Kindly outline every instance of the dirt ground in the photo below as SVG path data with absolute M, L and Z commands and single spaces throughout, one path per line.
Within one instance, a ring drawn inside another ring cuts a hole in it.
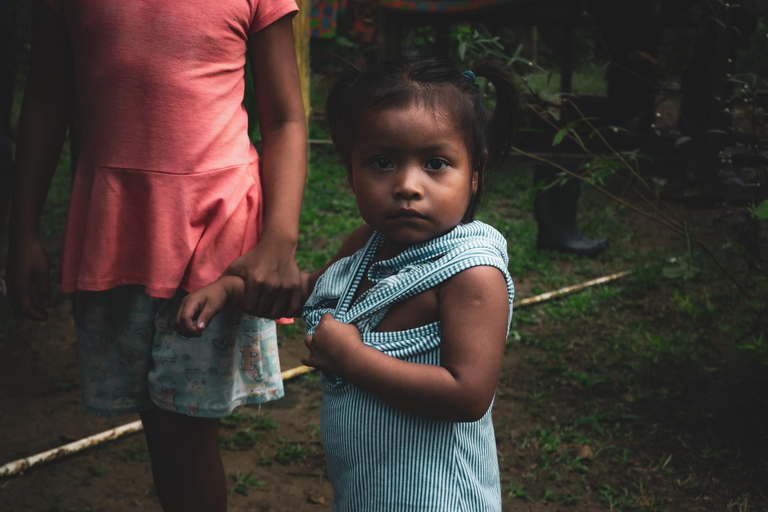
M 672 464 L 663 450 L 682 450 L 678 444 L 694 444 L 697 430 L 729 437 L 727 441 L 707 437 L 702 445 L 723 447 L 747 434 L 765 443 L 750 446 L 766 455 L 766 396 L 727 390 L 719 378 L 691 378 L 661 369 L 654 389 L 674 389 L 673 381 L 688 382 L 678 401 L 662 402 L 655 398 L 643 402 L 625 390 L 617 395 L 603 387 L 557 390 L 564 374 L 555 368 L 542 372 L 542 350 L 532 343 L 511 343 L 506 354 L 493 412 L 499 450 L 504 507 L 507 512 L 642 510 L 765 510 L 730 506 L 729 487 L 738 486 L 741 497 L 761 486 L 754 480 L 766 475 L 765 461 L 729 469 L 731 459 L 694 461 L 687 479 L 683 471 L 671 471 L 675 462 L 682 464 L 676 452 Z M 48 323 L 11 320 L 6 303 L 0 305 L 0 349 L 5 356 L 0 361 L 0 463 L 32 455 L 138 419 L 135 415 L 113 419 L 85 416 L 80 403 L 74 329 L 66 297 L 54 296 Z M 315 374 L 309 374 L 286 382 L 286 397 L 262 407 L 243 407 L 222 426 L 222 453 L 230 487 L 229 509 L 233 511 L 330 511 L 333 493 L 326 476 L 319 432 L 320 395 Z M 138 433 L 29 470 L 21 475 L 0 480 L 0 511 L 160 511 L 154 490 L 143 436 Z M 537 482 L 532 476 L 541 472 L 547 447 L 545 433 L 589 400 L 601 400 L 632 417 L 637 432 L 611 440 L 612 434 L 602 435 L 603 449 L 624 450 L 629 468 L 624 476 L 591 452 L 598 447 L 581 441 L 558 445 L 558 452 L 576 454 L 571 460 L 580 466 L 569 482 L 558 482 L 559 472 L 552 473 L 551 482 Z M 564 359 L 577 358 L 580 344 L 611 337 L 588 319 L 571 324 L 550 322 L 545 313 L 536 313 L 528 324 L 517 327 L 526 340 L 567 338 L 569 347 L 561 352 Z M 685 244 L 650 223 L 624 213 L 627 231 L 634 234 L 629 244 L 639 253 L 661 245 L 684 252 Z M 301 325 L 280 328 L 281 363 L 284 370 L 298 366 L 303 349 Z M 622 307 L 616 321 L 652 321 L 653 296 L 659 291 L 650 291 L 630 306 Z M 627 268 L 625 260 L 610 257 L 595 263 L 593 273 L 582 280 Z M 622 485 L 629 489 L 637 485 L 636 473 L 650 501 L 620 502 Z M 534 278 L 515 276 L 518 298 L 533 295 Z M 697 222 L 706 224 L 721 213 L 714 210 L 694 213 Z M 579 499 L 547 499 L 548 493 L 576 490 Z M 532 403 L 533 397 L 551 394 L 553 399 L 542 405 Z M 569 273 L 572 265 L 567 259 L 559 263 L 562 273 Z M 707 427 L 723 417 L 728 427 Z M 526 481 L 531 494 L 516 487 L 518 481 Z
M 114 418 L 91 417 L 83 412 L 80 402 L 77 356 L 69 301 L 61 295 L 54 295 L 46 324 L 12 319 L 6 301 L 0 307 L 0 348 L 6 353 L 0 365 L 0 459 L 4 463 L 39 453 L 136 420 L 137 415 Z M 286 397 L 259 407 L 241 407 L 231 425 L 222 427 L 224 465 L 230 482 L 229 510 L 308 511 L 331 510 L 332 490 L 325 474 L 319 431 L 321 398 L 315 374 L 311 374 L 285 382 Z M 0 511 L 110 511 L 161 510 L 154 492 L 144 438 L 140 432 L 31 469 L 21 475 L 0 480 Z M 512 397 L 512 379 L 502 382 L 493 414 L 506 424 L 512 417 L 522 430 L 533 420 Z M 297 367 L 305 347 L 298 327 L 279 328 L 281 366 L 283 370 Z M 507 498 L 506 511 L 560 510 L 557 506 L 521 502 Z M 509 351 L 504 363 L 503 375 L 511 377 L 523 352 Z M 237 491 L 237 474 L 258 476 L 253 486 Z M 530 283 L 518 279 L 516 286 L 519 298 L 529 295 Z M 514 455 L 510 453 L 500 461 L 516 473 Z M 499 437 L 507 436 L 506 425 L 497 427 Z M 604 510 L 596 501 L 588 510 Z

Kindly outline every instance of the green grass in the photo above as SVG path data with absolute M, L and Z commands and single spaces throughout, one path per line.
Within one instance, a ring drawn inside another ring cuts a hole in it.
M 268 414 L 254 414 L 247 408 L 242 407 L 234 410 L 228 417 L 222 418 L 221 422 L 221 426 L 228 430 L 221 432 L 219 436 L 219 444 L 220 448 L 228 450 L 242 450 L 251 448 L 257 445 L 257 443 L 265 438 L 265 432 L 279 428 L 277 422 Z M 229 433 L 230 428 L 234 432 Z
M 248 491 L 260 487 L 264 486 L 264 483 L 259 476 L 250 472 L 242 471 L 238 471 L 234 477 L 235 483 L 229 490 L 229 495 L 239 494 L 246 497 L 248 496 Z
M 282 437 L 280 437 L 277 442 L 277 452 L 274 458 L 277 462 L 283 465 L 287 465 L 304 461 L 309 456 L 315 453 L 316 450 L 313 446 L 307 447 L 305 442 L 301 441 L 291 441 Z
M 321 148 L 311 151 L 310 170 L 300 220 L 300 243 L 297 252 L 297 262 L 302 271 L 311 271 L 322 267 L 336 252 L 345 238 L 362 223 L 359 216 L 354 199 L 347 182 L 347 174 L 330 148 Z
M 736 290 L 700 256 L 695 256 L 701 274 L 690 280 L 664 278 L 665 258 L 658 254 L 634 257 L 635 273 L 617 286 L 606 286 L 517 312 L 511 328 L 520 333 L 520 340 L 509 344 L 508 351 L 522 355 L 512 377 L 503 375 L 497 400 L 519 402 L 524 416 L 496 420 L 500 454 L 519 453 L 514 459 L 524 467 L 512 473 L 502 472 L 502 482 L 509 486 L 509 498 L 568 504 L 599 502 L 608 510 L 685 510 L 691 494 L 702 495 L 728 510 L 766 510 L 765 497 L 756 496 L 755 478 L 726 477 L 719 468 L 729 467 L 732 474 L 764 474 L 766 461 L 744 461 L 762 427 L 751 427 L 760 415 L 750 405 L 752 392 L 764 385 L 766 347 L 753 332 L 758 310 L 750 311 Z M 707 417 L 730 417 L 728 431 Z M 729 440 L 715 447 L 712 438 Z M 696 424 L 698 430 L 688 431 L 686 424 Z M 589 446 L 588 458 L 579 451 Z M 498 403 L 495 410 L 506 410 Z M 714 408 L 702 404 L 718 403 Z

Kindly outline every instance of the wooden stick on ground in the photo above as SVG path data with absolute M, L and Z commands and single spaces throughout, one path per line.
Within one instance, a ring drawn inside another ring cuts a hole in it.
M 143 428 L 142 421 L 138 420 L 88 437 L 41 453 L 7 463 L 0 468 L 0 478 L 22 473 L 32 467 L 70 455 L 118 438 L 141 431 Z M 313 370 L 313 368 L 302 365 L 282 372 L 281 376 L 284 381 L 288 380 Z

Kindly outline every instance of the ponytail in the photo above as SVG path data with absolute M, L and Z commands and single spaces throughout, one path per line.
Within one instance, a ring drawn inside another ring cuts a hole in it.
M 524 103 L 523 97 L 516 86 L 513 74 L 501 64 L 493 62 L 487 62 L 477 66 L 472 70 L 476 75 L 484 78 L 494 86 L 496 100 L 496 105 L 486 124 L 486 129 L 488 149 L 488 168 L 495 169 L 504 162 L 508 155 L 519 127 Z

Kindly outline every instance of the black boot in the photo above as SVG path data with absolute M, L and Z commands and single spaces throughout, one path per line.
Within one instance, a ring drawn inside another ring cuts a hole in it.
M 607 248 L 607 241 L 603 239 L 588 239 L 583 237 L 576 226 L 577 207 L 580 190 L 580 184 L 573 179 L 562 185 L 555 185 L 547 189 L 542 189 L 537 192 L 534 205 L 535 217 L 538 225 L 537 250 L 551 250 L 570 253 L 587 257 L 595 257 Z M 553 181 L 558 171 L 548 167 L 537 166 L 534 170 L 534 183 L 545 182 L 545 186 Z

